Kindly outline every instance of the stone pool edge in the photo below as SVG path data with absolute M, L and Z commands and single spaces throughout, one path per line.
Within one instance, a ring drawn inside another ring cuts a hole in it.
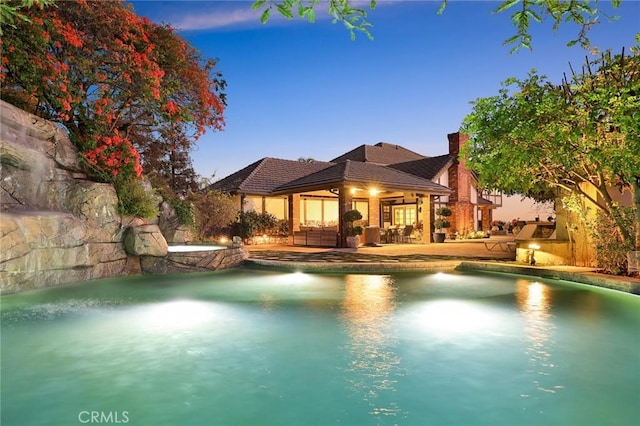
M 316 262 L 292 261 L 287 261 L 256 259 L 248 258 L 243 265 L 250 267 L 256 267 L 260 269 L 267 269 L 296 272 L 344 272 L 365 273 L 380 272 L 384 273 L 418 271 L 441 272 L 454 271 L 461 262 L 460 260 L 448 260 L 421 262 L 333 262 L 320 261 Z
M 536 267 L 506 263 L 462 260 L 447 260 L 412 262 L 364 262 L 360 263 L 348 262 L 307 262 L 254 259 L 250 258 L 245 260 L 244 265 L 248 267 L 254 267 L 262 269 L 297 272 L 341 272 L 366 273 L 431 272 L 445 272 L 458 271 L 481 272 L 504 273 L 567 281 L 615 290 L 640 296 L 640 280 L 628 277 L 611 276 L 590 271 L 572 271 L 549 267 Z
M 525 265 L 521 265 L 492 262 L 491 263 L 470 261 L 461 261 L 456 270 L 462 271 L 487 272 L 505 273 L 568 281 L 576 283 L 585 284 L 624 292 L 636 295 L 640 295 L 640 280 L 628 277 L 617 276 L 601 274 L 591 271 L 580 271 L 580 272 L 564 270 L 550 267 L 534 267 Z

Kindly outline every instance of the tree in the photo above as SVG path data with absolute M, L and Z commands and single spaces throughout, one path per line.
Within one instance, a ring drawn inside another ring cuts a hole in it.
M 635 245 L 637 250 L 640 243 L 640 225 L 635 220 L 635 226 L 630 227 L 610 193 L 613 188 L 628 189 L 634 194 L 635 217 L 640 219 L 640 49 L 636 46 L 629 55 L 604 53 L 594 60 L 586 60 L 581 72 L 572 71 L 570 77 L 565 76 L 560 84 L 555 84 L 533 71 L 523 80 L 512 78 L 505 82 L 498 95 L 473 101 L 473 111 L 464 119 L 461 131 L 470 135 L 470 140 L 462 152 L 470 168 L 478 174 L 481 186 L 502 191 L 507 194 L 522 194 L 540 201 L 552 199 L 561 191 L 570 194 L 578 194 L 588 199 L 607 217 L 614 223 L 623 244 Z M 595 189 L 597 196 L 592 196 L 585 185 Z
M 509 10 L 514 11 L 510 17 L 518 31 L 503 43 L 513 45 L 512 52 L 521 48 L 532 49 L 532 38 L 529 32 L 531 22 L 541 23 L 549 18 L 553 23 L 554 31 L 563 23 L 573 23 L 580 27 L 577 37 L 566 44 L 570 46 L 578 43 L 587 49 L 590 43 L 588 33 L 591 27 L 599 23 L 601 15 L 608 19 L 616 19 L 603 13 L 598 6 L 601 0 L 574 0 L 565 2 L 545 0 L 503 0 L 492 13 L 500 13 Z M 350 30 L 351 38 L 355 39 L 355 31 L 360 31 L 373 39 L 370 29 L 372 25 L 367 19 L 367 10 L 363 7 L 358 7 L 355 0 L 328 0 L 327 13 L 334 17 L 333 22 L 341 22 Z M 316 17 L 315 8 L 322 0 L 255 0 L 252 9 L 262 11 L 261 19 L 263 23 L 267 22 L 274 7 L 280 14 L 289 19 L 296 16 L 314 22 Z M 443 13 L 449 0 L 441 0 L 441 4 L 437 14 Z M 369 9 L 374 10 L 377 4 L 377 0 L 368 0 Z M 621 0 L 609 0 L 614 8 L 619 7 Z
M 13 27 L 16 21 L 24 20 L 29 22 L 29 18 L 24 14 L 23 15 L 22 10 L 36 5 L 43 6 L 52 4 L 55 0 L 28 0 L 14 1 L 10 2 L 4 0 L 0 2 L 0 35 L 3 35 L 3 26 L 7 25 Z
M 13 25 L 5 28 L 0 47 L 1 58 L 0 82 L 3 86 L 2 96 L 25 100 L 24 105 L 34 113 L 62 124 L 68 131 L 94 176 L 115 184 L 119 192 L 125 191 L 128 184 L 142 176 L 143 170 L 138 151 L 152 152 L 148 147 L 173 135 L 197 138 L 208 129 L 220 130 L 224 124 L 224 82 L 219 74 L 213 72 L 215 61 L 206 61 L 168 26 L 159 26 L 134 13 L 132 7 L 119 0 L 104 2 L 91 2 L 76 0 L 50 4 L 41 2 L 27 9 L 19 9 L 26 19 L 16 19 Z M 178 143 L 177 139 L 165 144 L 169 150 Z
M 238 205 L 231 195 L 217 191 L 210 190 L 198 193 L 193 193 L 188 199 L 192 202 L 195 207 L 195 212 L 196 232 L 201 240 L 220 234 L 222 230 L 232 224 L 237 219 L 238 213 Z

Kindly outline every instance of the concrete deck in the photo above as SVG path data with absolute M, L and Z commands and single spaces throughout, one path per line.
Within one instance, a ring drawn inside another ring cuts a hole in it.
M 640 295 L 640 280 L 627 277 L 617 277 L 598 273 L 595 268 L 564 266 L 532 266 L 515 262 L 515 253 L 507 250 L 500 250 L 498 244 L 490 251 L 486 242 L 513 242 L 513 236 L 493 236 L 488 239 L 446 241 L 439 244 L 384 244 L 374 247 L 359 247 L 358 249 L 309 247 L 282 245 L 251 245 L 245 246 L 249 253 L 248 265 L 261 268 L 308 272 L 333 271 L 363 273 L 384 273 L 418 271 L 442 272 L 458 270 L 465 271 L 496 272 L 563 280 L 598 286 Z

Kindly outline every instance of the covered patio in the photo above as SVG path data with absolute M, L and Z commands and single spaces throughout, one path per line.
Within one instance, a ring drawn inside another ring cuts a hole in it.
M 378 241 L 391 243 L 418 242 L 431 243 L 431 226 L 433 214 L 433 201 L 450 193 L 450 189 L 427 179 L 377 164 L 346 160 L 279 186 L 272 191 L 273 196 L 287 196 L 288 202 L 289 240 L 291 244 L 298 245 L 337 247 L 345 247 L 345 231 L 347 224 L 341 219 L 346 211 L 355 209 L 361 212 L 363 217 L 362 222 L 366 233 L 373 235 L 378 234 Z

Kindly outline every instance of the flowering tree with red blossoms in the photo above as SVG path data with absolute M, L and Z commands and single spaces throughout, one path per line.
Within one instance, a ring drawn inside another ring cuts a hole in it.
M 224 81 L 215 70 L 215 60 L 204 61 L 195 49 L 189 45 L 168 26 L 155 24 L 135 14 L 131 6 L 120 0 L 93 2 L 85 0 L 68 0 L 49 5 L 37 5 L 21 11 L 28 19 L 18 20 L 4 31 L 0 44 L 2 97 L 36 114 L 64 125 L 95 176 L 109 182 L 130 181 L 142 177 L 143 166 L 157 165 L 157 161 L 140 157 L 140 152 L 155 152 L 155 156 L 170 156 L 176 145 L 169 140 L 172 134 L 179 135 L 182 142 L 195 140 L 209 129 L 220 130 L 224 125 Z M 150 149 L 152 145 L 165 146 L 165 149 Z

